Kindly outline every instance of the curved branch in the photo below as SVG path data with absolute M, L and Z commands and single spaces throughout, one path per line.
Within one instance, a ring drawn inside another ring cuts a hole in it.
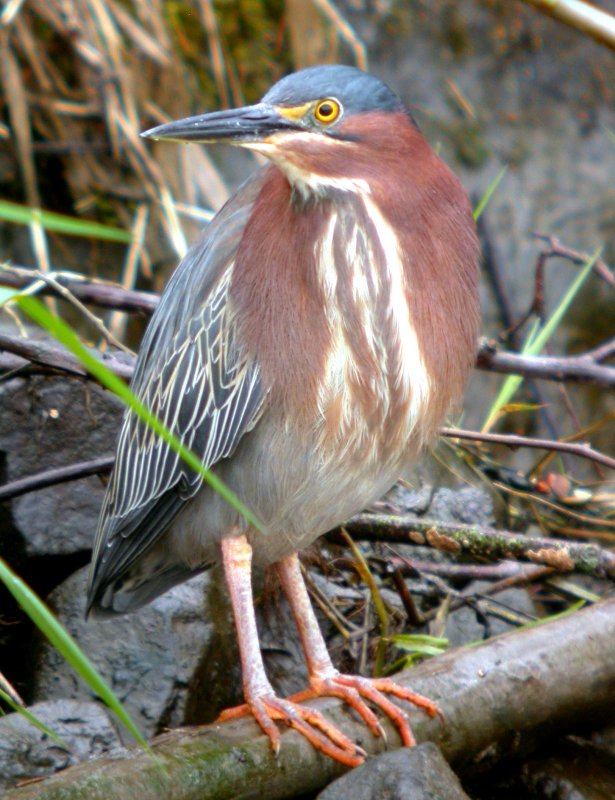
M 150 315 L 159 303 L 159 296 L 154 293 L 127 289 L 116 284 L 103 281 L 89 279 L 74 273 L 55 272 L 51 275 L 57 284 L 67 290 L 81 302 L 89 303 L 103 308 Z M 37 271 L 22 267 L 9 266 L 0 271 L 0 285 L 21 289 L 40 281 Z M 39 289 L 39 294 L 63 297 L 52 285 L 45 285 Z
M 116 456 L 110 455 L 86 461 L 74 463 L 64 467 L 50 469 L 39 473 L 15 480 L 0 486 L 0 502 L 20 496 L 29 492 L 94 475 L 109 472 L 113 466 Z
M 31 491 L 97 474 L 102 474 L 111 470 L 115 457 L 110 455 L 87 461 L 79 462 L 60 468 L 52 469 L 16 480 L 0 486 L 0 501 L 11 499 Z M 611 468 L 615 468 L 615 460 L 594 450 L 588 445 L 557 442 L 504 434 L 488 434 L 452 428 L 443 428 L 440 432 L 443 436 L 506 444 L 512 447 L 528 446 L 542 449 L 563 450 L 579 456 L 595 460 Z
M 501 434 L 485 433 L 453 428 L 440 428 L 440 434 L 450 438 L 464 439 L 492 443 L 503 444 L 512 448 L 524 447 L 565 452 L 595 461 L 611 469 L 615 469 L 615 459 L 597 451 L 587 443 L 575 443 L 528 437 L 510 434 Z
M 575 356 L 531 356 L 505 351 L 499 351 L 486 341 L 482 341 L 478 352 L 476 365 L 478 369 L 503 374 L 517 374 L 522 376 L 561 382 L 580 382 L 591 383 L 606 387 L 615 387 L 615 368 L 599 363 L 599 359 L 591 353 Z M 601 347 L 595 351 L 602 359 L 606 358 Z M 605 345 L 611 355 L 611 342 Z
M 71 353 L 60 345 L 55 344 L 53 340 L 14 336 L 0 332 L 0 350 L 19 357 L 24 362 L 17 364 L 13 358 L 4 367 L 5 371 L 12 371 L 22 366 L 27 366 L 29 361 L 52 370 L 60 370 L 68 374 L 95 380 L 87 371 L 80 361 Z M 134 370 L 134 357 L 128 353 L 124 353 L 119 357 L 109 352 L 101 353 L 97 350 L 90 348 L 90 353 L 101 361 L 113 372 L 120 377 L 129 380 Z M 4 366 L 0 363 L 0 369 Z
M 344 527 L 353 537 L 370 541 L 401 542 L 411 544 L 427 545 L 457 556 L 468 556 L 490 562 L 513 558 L 551 567 L 563 572 L 575 571 L 600 577 L 615 578 L 615 554 L 596 545 L 552 538 L 535 537 L 489 527 L 440 522 L 435 520 L 419 519 L 411 515 L 397 515 L 365 512 L 354 516 Z M 344 543 L 338 533 L 332 532 L 326 536 L 338 542 Z
M 529 5 L 533 6 L 542 12 L 588 35 L 615 51 L 615 17 L 610 13 L 582 0 L 523 0 Z

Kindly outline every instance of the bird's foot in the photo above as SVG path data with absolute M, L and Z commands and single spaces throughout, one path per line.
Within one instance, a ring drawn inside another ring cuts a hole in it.
M 268 736 L 276 756 L 280 746 L 280 732 L 273 721 L 280 721 L 299 732 L 320 752 L 349 767 L 355 767 L 364 762 L 365 752 L 337 728 L 325 719 L 321 713 L 310 707 L 300 705 L 290 699 L 282 699 L 272 694 L 252 698 L 245 704 L 223 711 L 219 716 L 217 721 L 235 719 L 252 714 L 263 732 Z
M 404 746 L 413 746 L 416 742 L 411 730 L 406 714 L 386 696 L 388 695 L 409 702 L 425 711 L 431 717 L 442 716 L 441 711 L 433 701 L 398 684 L 388 678 L 373 678 L 335 673 L 331 675 L 312 674 L 309 688 L 292 696 L 289 700 L 296 703 L 317 697 L 330 696 L 341 698 L 357 712 L 376 737 L 385 734 L 375 714 L 367 704 L 366 700 L 381 710 L 383 714 L 390 718 L 397 728 Z

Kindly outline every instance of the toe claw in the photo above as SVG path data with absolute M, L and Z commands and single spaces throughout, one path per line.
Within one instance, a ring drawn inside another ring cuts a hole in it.
M 445 718 L 436 703 L 395 683 L 389 678 L 370 679 L 358 676 L 336 674 L 324 676 L 312 675 L 309 688 L 285 700 L 272 694 L 253 698 L 243 705 L 223 711 L 218 718 L 219 722 L 252 714 L 263 732 L 270 740 L 274 755 L 278 755 L 280 748 L 280 731 L 274 722 L 279 721 L 296 730 L 311 742 L 316 749 L 350 768 L 361 764 L 366 756 L 365 752 L 314 708 L 300 704 L 300 702 L 322 696 L 333 696 L 341 699 L 357 712 L 375 736 L 380 736 L 387 746 L 386 732 L 374 712 L 367 703 L 371 703 L 394 723 L 405 746 L 411 746 L 416 743 L 405 712 L 390 700 L 389 696 L 409 702 L 425 711 L 431 717 Z
M 279 721 L 296 730 L 311 742 L 315 749 L 349 767 L 359 766 L 364 760 L 366 753 L 315 709 L 300 705 L 290 700 L 285 700 L 272 695 L 252 698 L 248 703 L 222 712 L 218 718 L 219 722 L 252 714 L 264 734 L 269 738 L 274 755 L 277 757 L 280 750 L 280 732 L 274 721 Z

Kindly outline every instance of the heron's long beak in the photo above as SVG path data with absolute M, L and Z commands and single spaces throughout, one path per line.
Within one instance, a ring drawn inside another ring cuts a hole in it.
M 142 137 L 165 141 L 210 143 L 215 142 L 225 142 L 238 145 L 259 142 L 276 133 L 292 130 L 297 130 L 298 126 L 290 119 L 283 116 L 274 106 L 264 103 L 234 109 L 214 112 L 174 121 L 153 128 L 141 133 Z

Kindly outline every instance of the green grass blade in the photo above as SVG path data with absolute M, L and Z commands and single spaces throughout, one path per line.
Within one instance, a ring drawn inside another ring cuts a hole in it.
M 204 467 L 197 455 L 184 446 L 142 402 L 136 397 L 125 383 L 113 373 L 83 345 L 75 333 L 64 321 L 53 315 L 35 298 L 27 296 L 13 295 L 7 299 L 14 299 L 22 310 L 60 342 L 79 359 L 86 369 L 104 386 L 115 393 L 124 403 L 176 452 L 181 456 L 191 469 L 197 473 L 252 525 L 263 532 L 266 532 L 263 525 L 254 514 L 221 479 Z M 0 305 L 2 302 L 2 294 L 0 294 Z
M 508 167 L 504 166 L 497 174 L 488 186 L 478 203 L 473 213 L 473 217 L 476 222 L 479 219 L 483 212 L 507 171 Z
M 523 377 L 519 375 L 509 375 L 505 380 L 491 406 L 484 424 L 482 430 L 484 432 L 490 429 L 500 415 L 503 408 L 509 405 L 512 398 L 523 381 Z M 535 319 L 522 348 L 521 353 L 527 353 L 529 348 L 536 337 L 540 324 L 539 320 Z
M 48 736 L 68 751 L 70 751 L 70 747 L 50 728 L 35 716 L 29 709 L 15 703 L 11 697 L 4 690 L 0 689 L 0 698 L 16 712 L 22 716 L 36 728 L 43 733 Z
M 66 215 L 25 206 L 4 200 L 0 200 L 0 220 L 13 223 L 27 225 L 37 222 L 45 229 L 54 232 L 69 235 L 125 243 L 129 243 L 131 239 L 131 233 L 123 229 Z
M 449 639 L 420 634 L 400 634 L 390 637 L 390 641 L 399 649 L 407 653 L 416 654 L 422 656 L 434 656 L 439 655 L 447 649 L 449 643 Z
M 0 559 L 0 578 L 15 599 L 43 634 L 114 713 L 140 744 L 149 752 L 149 746 L 138 728 L 104 679 L 98 672 L 93 664 L 46 606 L 36 595 L 10 568 L 4 560 Z
M 592 270 L 601 253 L 600 247 L 586 262 L 562 297 L 557 306 L 543 328 L 538 330 L 538 320 L 534 325 L 522 350 L 523 355 L 536 355 L 540 353 L 560 324 L 565 314 Z M 510 375 L 505 380 L 489 412 L 482 428 L 483 432 L 488 431 L 496 420 L 502 407 L 508 404 L 524 379 L 521 375 Z

